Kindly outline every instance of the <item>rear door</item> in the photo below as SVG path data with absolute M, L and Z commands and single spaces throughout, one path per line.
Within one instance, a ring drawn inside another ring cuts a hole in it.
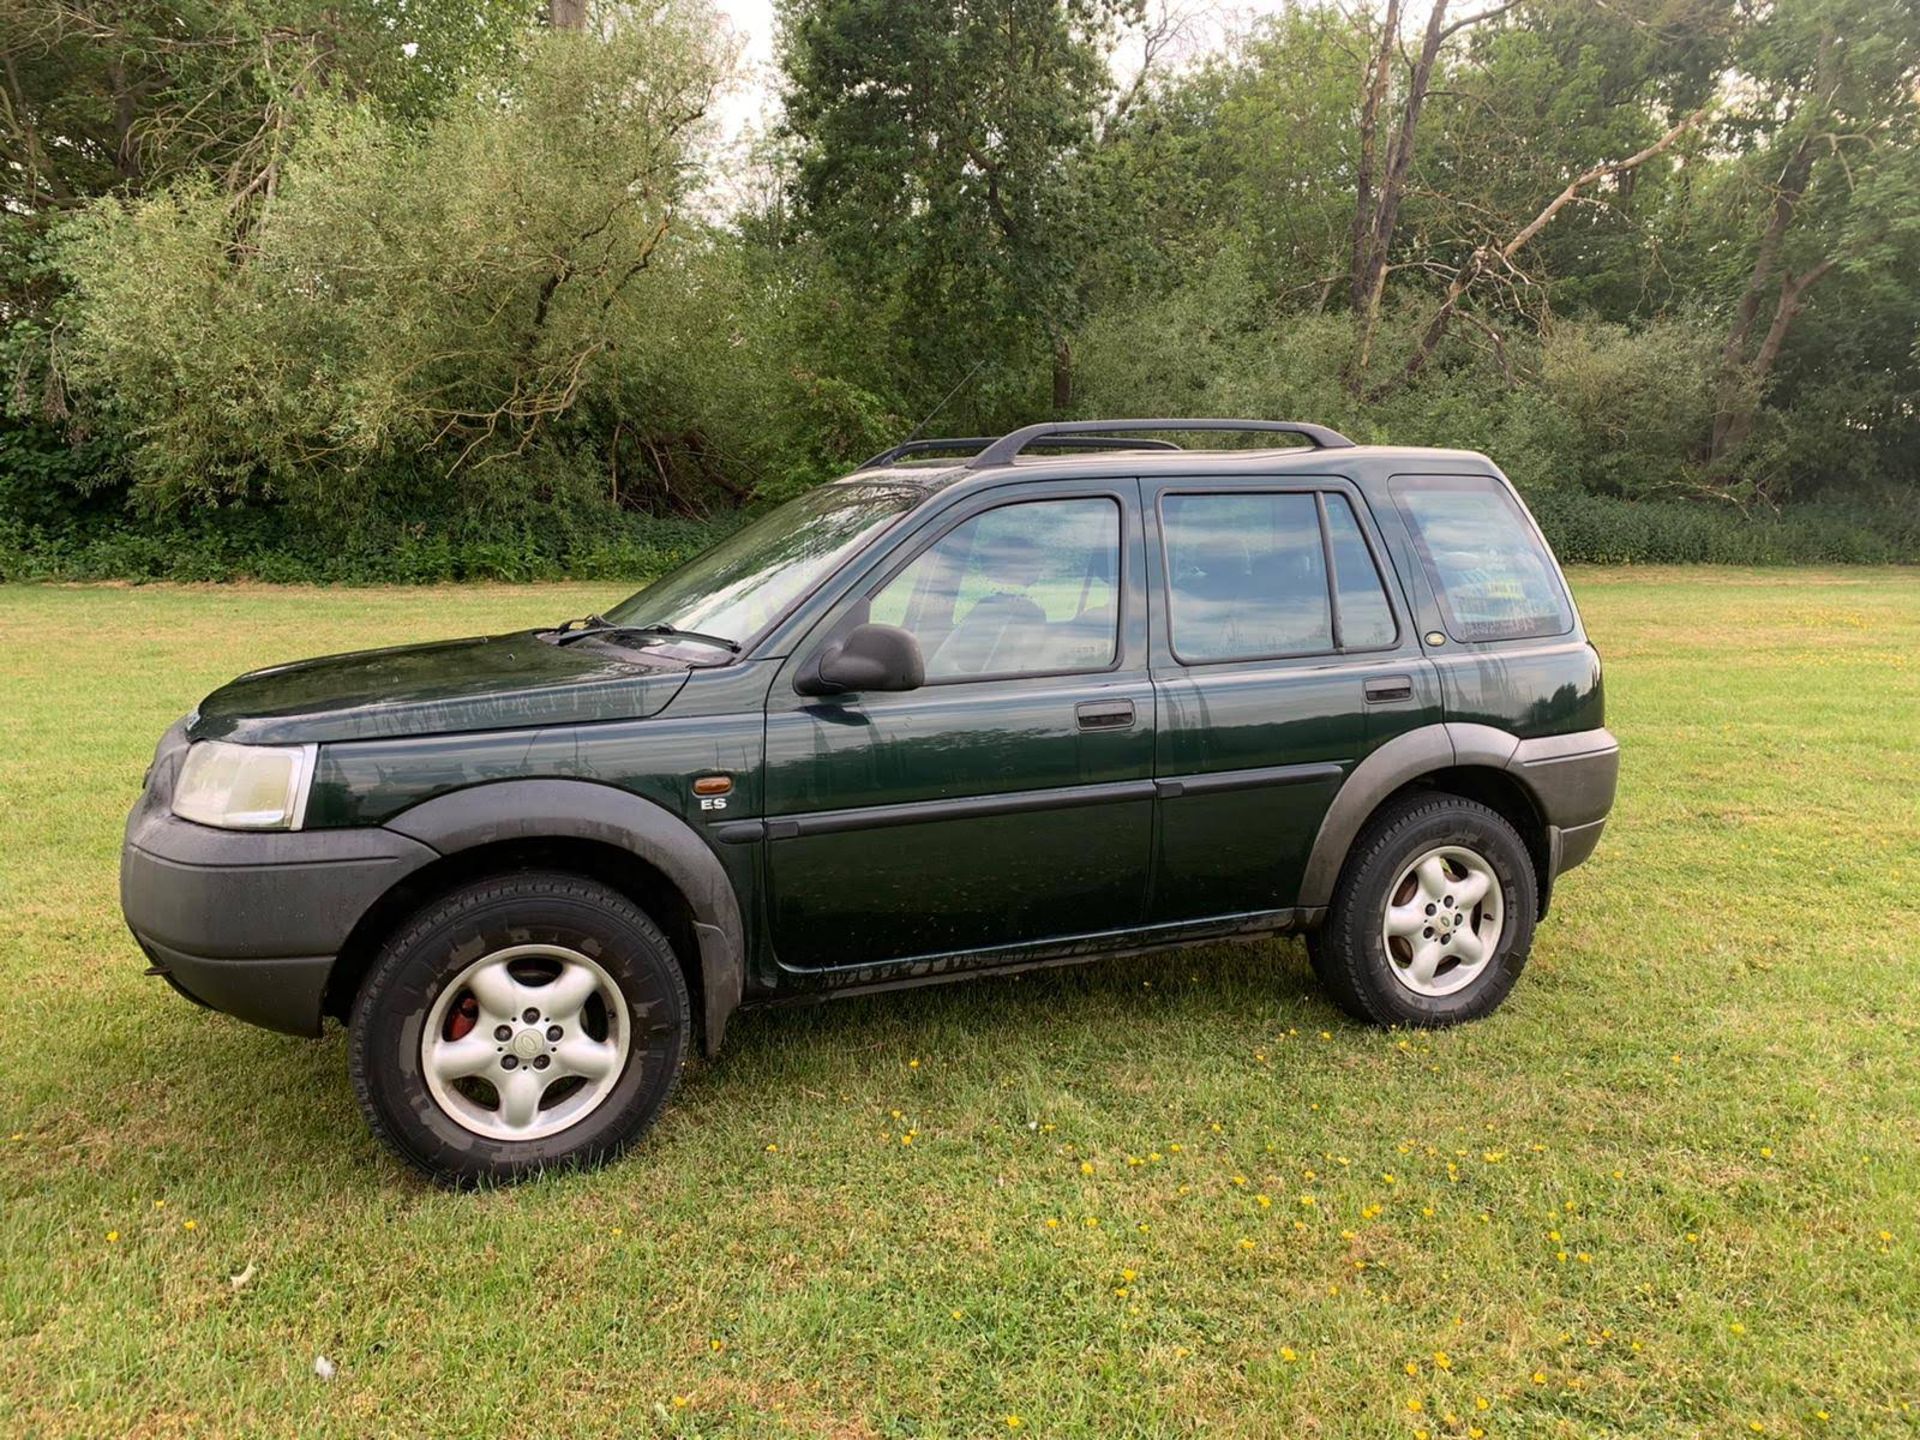
M 1144 905 L 1151 843 L 1154 696 L 1147 663 L 1145 571 L 1138 485 L 1128 481 L 995 487 L 934 521 L 799 650 L 796 660 L 863 620 L 898 625 L 916 635 L 927 662 L 927 684 L 912 692 L 814 698 L 776 681 L 767 716 L 766 819 L 769 929 L 777 960 L 788 969 L 855 970 L 888 961 L 981 954 L 1139 924 Z
M 1156 876 L 1149 919 L 1163 924 L 1291 910 L 1320 820 L 1346 776 L 1378 743 L 1439 717 L 1437 688 L 1367 512 L 1349 481 L 1289 476 L 1285 481 L 1248 480 L 1224 487 L 1177 479 L 1145 483 L 1154 606 L 1151 667 L 1157 699 L 1156 780 L 1159 797 Z

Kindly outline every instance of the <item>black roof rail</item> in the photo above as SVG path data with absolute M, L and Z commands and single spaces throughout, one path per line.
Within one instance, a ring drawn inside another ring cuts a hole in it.
M 985 446 L 967 462 L 969 468 L 984 468 L 1010 463 L 1032 445 L 1065 445 L 1078 438 L 1090 439 L 1134 431 L 1275 433 L 1302 437 L 1321 449 L 1354 448 L 1355 442 L 1330 428 L 1303 422 L 1221 419 L 1217 418 L 1145 418 L 1096 421 L 1045 422 L 1018 429 Z M 1160 441 L 1167 448 L 1181 448 Z
M 998 443 L 1003 438 L 988 436 L 906 441 L 876 455 L 861 464 L 857 470 L 882 467 L 913 454 L 948 451 L 980 451 Z M 1035 442 L 1057 448 L 1160 450 L 1177 450 L 1181 448 L 1174 442 L 1162 439 L 1113 437 L 1065 433 Z

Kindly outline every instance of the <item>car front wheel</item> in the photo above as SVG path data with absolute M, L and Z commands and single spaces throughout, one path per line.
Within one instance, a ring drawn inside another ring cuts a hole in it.
M 1513 825 L 1491 808 L 1448 793 L 1413 794 L 1382 808 L 1357 837 L 1322 928 L 1308 939 L 1315 970 L 1334 999 L 1353 1016 L 1376 1024 L 1435 1027 L 1489 1015 L 1503 1001 L 1526 964 L 1537 914 L 1538 888 L 1532 861 Z
M 520 873 L 471 884 L 427 905 L 387 943 L 360 991 L 350 1023 L 349 1069 L 357 1096 L 375 1134 L 405 1160 L 437 1182 L 456 1186 L 512 1181 L 542 1171 L 602 1163 L 647 1131 L 674 1088 L 689 1043 L 690 1007 L 685 981 L 671 946 L 651 920 L 625 897 L 595 882 L 562 874 Z

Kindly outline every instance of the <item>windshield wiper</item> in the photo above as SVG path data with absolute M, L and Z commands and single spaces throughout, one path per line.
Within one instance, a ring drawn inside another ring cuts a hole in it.
M 651 636 L 688 640 L 716 647 L 737 654 L 741 648 L 739 642 L 728 638 L 680 628 L 664 622 L 642 625 L 627 625 L 615 624 L 598 615 L 590 615 L 579 620 L 570 620 L 552 633 L 555 645 L 565 645 L 590 636 L 601 637 L 618 635 Z

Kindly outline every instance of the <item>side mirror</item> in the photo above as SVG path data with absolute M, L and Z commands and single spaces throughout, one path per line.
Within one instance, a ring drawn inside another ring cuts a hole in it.
M 803 695 L 826 695 L 867 691 L 911 691 L 925 684 L 925 663 L 917 642 L 909 632 L 893 626 L 869 623 L 857 626 L 839 640 L 824 647 L 796 678 L 795 689 Z

